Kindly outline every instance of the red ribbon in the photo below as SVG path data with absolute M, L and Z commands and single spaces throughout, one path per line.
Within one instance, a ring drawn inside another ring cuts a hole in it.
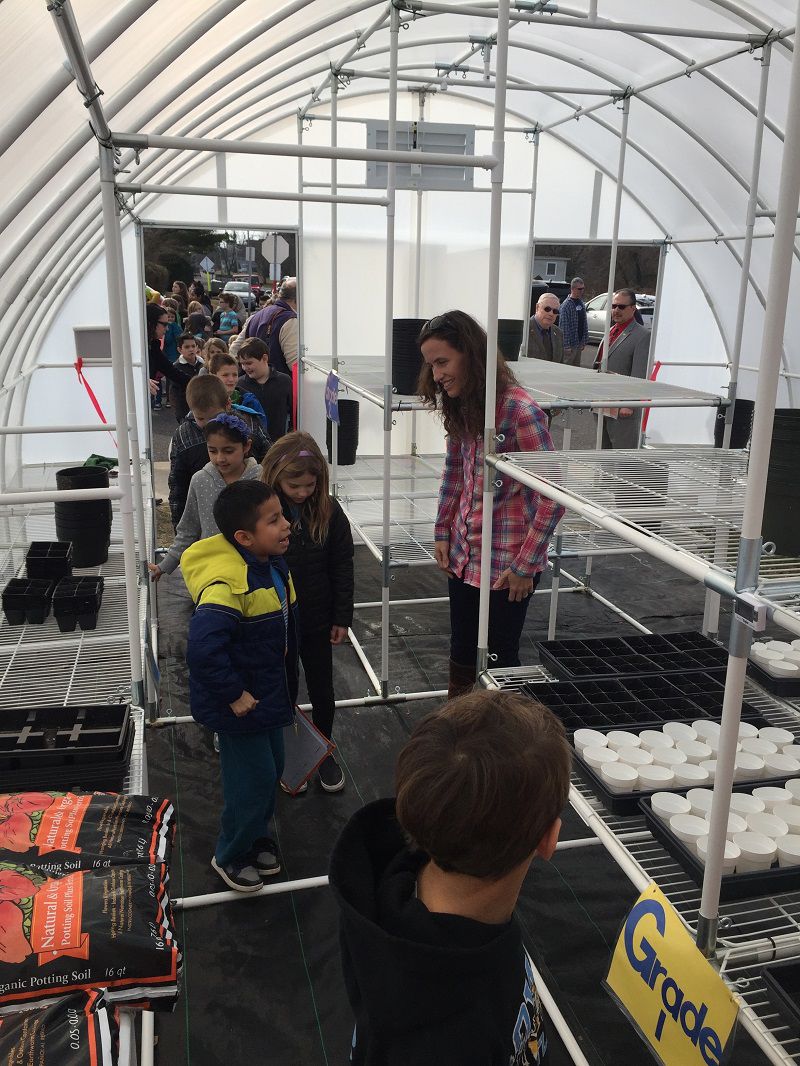
M 83 385 L 93 406 L 101 421 L 104 425 L 108 425 L 107 420 L 94 392 L 82 371 L 83 363 L 82 357 L 78 357 L 74 365 L 77 373 L 78 379 Z M 115 446 L 118 447 L 117 442 L 110 430 L 108 432 Z
M 661 361 L 656 361 L 650 375 L 649 380 L 655 381 L 662 365 Z M 646 429 L 650 412 L 650 408 L 646 408 L 644 412 L 642 423 L 642 430 L 645 431 Z

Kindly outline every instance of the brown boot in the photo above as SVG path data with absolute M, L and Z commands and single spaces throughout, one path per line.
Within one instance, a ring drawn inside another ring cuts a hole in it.
M 472 691 L 476 680 L 476 664 L 467 665 L 457 663 L 450 659 L 449 666 L 448 700 Z

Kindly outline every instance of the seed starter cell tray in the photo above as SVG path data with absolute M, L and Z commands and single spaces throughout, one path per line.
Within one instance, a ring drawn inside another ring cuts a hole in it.
M 575 639 L 537 642 L 541 663 L 563 680 L 615 678 L 626 676 L 644 676 L 697 671 L 725 671 L 727 664 L 727 651 L 699 633 L 691 632 L 681 632 L 670 634 L 642 634 L 621 638 Z
M 43 579 L 13 578 L 7 584 L 2 594 L 2 604 L 8 625 L 43 624 L 50 613 L 54 585 L 52 581 Z
M 73 632 L 78 624 L 82 630 L 95 630 L 97 623 L 97 618 L 102 600 L 104 581 L 103 577 L 67 577 L 60 580 L 55 588 L 53 596 L 53 610 L 60 632 Z
M 133 731 L 128 704 L 27 708 L 6 710 L 0 718 L 0 773 L 5 787 L 8 774 L 18 771 L 34 772 L 46 767 L 48 772 L 75 765 L 92 765 L 100 769 L 121 763 Z
M 53 541 L 51 542 L 31 542 L 26 557 L 26 571 L 28 578 L 57 581 L 64 577 L 72 576 L 72 541 Z
M 787 959 L 766 965 L 762 971 L 768 998 L 786 1025 L 795 1037 L 800 1036 L 800 962 L 796 959 Z
M 775 677 L 748 658 L 747 667 L 747 674 L 752 677 L 767 690 L 778 696 L 794 696 L 800 694 L 800 679 Z

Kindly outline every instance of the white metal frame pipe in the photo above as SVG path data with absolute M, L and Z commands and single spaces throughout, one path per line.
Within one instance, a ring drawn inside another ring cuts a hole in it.
M 532 176 L 531 180 L 528 237 L 526 252 L 526 262 L 524 278 L 522 306 L 523 320 L 523 335 L 519 354 L 520 358 L 527 356 L 530 329 L 532 280 L 535 257 L 535 219 L 538 177 L 540 135 L 538 129 L 533 134 Z
M 338 374 L 339 365 L 338 352 L 338 205 L 332 198 L 331 207 L 330 263 L 331 281 L 331 342 L 332 370 Z M 338 78 L 334 77 L 331 84 L 330 112 L 331 116 L 330 133 L 330 144 L 333 152 L 338 147 Z M 339 425 L 331 424 L 331 494 L 337 496 Z M 336 158 L 332 155 L 330 160 L 331 174 L 331 192 L 333 198 L 337 195 L 338 165 Z
M 761 551 L 761 531 L 787 306 L 800 194 L 800 125 L 794 120 L 800 112 L 800 54 L 797 48 L 793 54 L 787 100 L 787 121 L 781 168 L 774 241 L 770 263 L 767 304 L 768 312 L 764 317 L 757 386 L 736 580 L 737 592 L 755 588 Z M 707 955 L 715 949 L 723 855 L 747 660 L 752 633 L 734 613 L 731 624 L 728 665 L 722 713 L 722 725 L 710 824 L 709 843 L 698 922 L 697 943 Z M 800 5 L 798 1 L 797 18 L 800 22 Z
M 200 187 L 152 183 L 121 183 L 116 186 L 120 192 L 132 194 L 177 195 L 247 199 L 272 200 L 291 202 L 336 203 L 369 206 L 386 206 L 386 198 L 331 195 L 305 193 L 293 193 L 286 191 L 267 191 L 236 189 L 230 189 L 222 187 Z M 226 219 L 220 218 L 220 222 L 226 222 Z
M 305 347 L 304 308 L 302 298 L 304 283 L 303 256 L 304 226 L 304 201 L 299 198 L 297 210 L 296 254 L 297 290 L 296 298 L 298 319 L 297 387 L 297 429 L 303 429 L 304 424 L 303 413 L 304 391 L 304 361 Z M 297 167 L 297 191 L 300 196 L 303 191 L 303 157 L 298 157 L 296 161 Z M 298 145 L 303 143 L 303 116 L 298 114 L 296 121 Z
M 490 226 L 489 235 L 486 375 L 483 444 L 484 451 L 483 464 L 482 520 L 480 564 L 480 592 L 478 625 L 477 674 L 488 668 L 489 614 L 491 580 L 494 478 L 487 456 L 496 449 L 497 347 L 502 207 L 502 190 L 504 171 L 507 66 L 508 62 L 510 10 L 509 0 L 500 0 L 497 12 L 496 51 L 496 82 L 494 102 L 492 153 L 499 163 L 491 172 Z
M 121 500 L 123 493 L 122 487 L 115 486 L 107 488 L 79 489 L 71 490 L 37 490 L 0 493 L 0 506 L 25 505 L 42 503 L 108 500 Z
M 58 425 L 48 426 L 12 425 L 0 426 L 0 435 L 30 435 L 60 433 L 104 433 L 116 431 L 117 427 L 115 423 L 99 423 L 87 425 L 72 425 L 66 426 Z M 14 383 L 19 384 L 21 380 Z

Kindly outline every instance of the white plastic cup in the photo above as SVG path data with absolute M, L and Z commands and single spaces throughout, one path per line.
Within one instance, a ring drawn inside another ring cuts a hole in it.
M 730 805 L 730 811 L 746 818 L 747 815 L 753 813 L 763 813 L 766 809 L 765 803 L 759 798 L 747 793 L 738 793 L 734 792 L 731 796 Z
M 606 746 L 605 735 L 596 730 L 588 728 L 581 728 L 576 730 L 573 736 L 573 744 L 576 750 L 581 751 L 588 747 L 602 747 Z
M 772 810 L 773 815 L 779 818 L 788 825 L 790 834 L 800 834 L 800 806 L 792 804 L 778 804 Z
M 782 753 L 800 761 L 800 744 L 796 743 L 792 744 L 788 744 L 782 747 Z
M 731 840 L 726 840 L 723 860 L 722 873 L 723 876 L 730 875 L 735 872 L 736 864 L 741 854 L 739 846 Z M 698 839 L 696 847 L 698 857 L 705 866 L 707 859 L 707 852 L 709 837 L 707 835 Z
M 685 754 L 687 761 L 691 762 L 698 765 L 705 760 L 712 758 L 713 754 L 713 750 L 709 743 L 698 740 L 681 739 L 676 742 L 677 748 Z
M 676 787 L 701 787 L 710 783 L 711 779 L 708 771 L 699 766 L 692 763 L 686 762 L 673 767 Z
M 779 838 L 777 842 L 778 864 L 781 868 L 800 865 L 800 836 L 795 833 L 790 833 Z
M 651 798 L 651 806 L 653 811 L 658 817 L 667 822 L 675 814 L 691 814 L 691 804 L 685 796 L 670 792 L 655 792 Z
M 782 753 L 768 755 L 764 757 L 765 770 L 765 776 L 774 777 L 784 777 L 800 773 L 800 761 Z
M 779 679 L 785 679 L 796 680 L 800 675 L 800 666 L 796 663 L 783 659 L 778 660 L 770 660 L 766 661 L 766 669 L 769 674 Z
M 754 737 L 746 737 L 741 740 L 741 752 L 748 753 L 760 756 L 762 758 L 768 754 L 775 754 L 779 752 L 776 744 L 756 736 Z
M 617 750 L 621 747 L 636 747 L 640 746 L 640 738 L 635 734 L 631 732 L 623 730 L 612 730 L 606 736 L 606 744 L 610 749 Z
M 708 834 L 710 826 L 707 819 L 693 814 L 674 814 L 669 820 L 669 826 L 674 835 L 684 842 L 690 850 L 697 854 L 697 841 Z
M 795 743 L 795 735 L 788 730 L 780 727 L 766 726 L 759 729 L 759 737 L 775 744 L 780 749 L 786 745 Z
M 775 840 L 789 833 L 789 828 L 788 824 L 780 818 L 773 814 L 765 812 L 766 813 L 755 813 L 746 816 L 747 829 L 752 832 L 760 833 Z
M 738 735 L 740 741 L 748 738 L 758 738 L 758 728 L 750 722 L 740 721 L 738 728 Z
M 765 760 L 761 757 L 757 755 L 744 752 L 736 753 L 734 769 L 734 781 L 739 782 L 756 780 L 763 776 L 765 771 Z
M 675 777 L 673 769 L 668 767 L 655 764 L 639 767 L 639 788 L 644 791 L 655 790 L 665 790 L 674 787 Z
M 779 652 L 783 654 L 787 651 L 792 650 L 792 644 L 789 642 L 778 640 L 769 640 L 763 645 L 769 650 Z
M 740 849 L 740 856 L 736 863 L 736 874 L 768 870 L 777 855 L 777 842 L 763 834 L 747 830 L 747 832 L 736 834 L 732 840 Z
M 674 739 L 669 735 L 658 730 L 651 729 L 642 731 L 639 735 L 640 744 L 644 748 L 651 751 L 662 748 L 672 748 L 674 745 Z
M 795 649 L 800 650 L 800 638 L 799 638 L 791 640 L 791 645 L 794 650 Z
M 652 749 L 652 759 L 655 764 L 662 765 L 674 768 L 676 766 L 688 762 L 687 755 L 678 748 L 662 748 L 656 747 Z
M 716 758 L 711 760 L 705 760 L 699 764 L 709 775 L 710 782 L 713 784 L 715 779 L 717 763 Z
M 683 722 L 666 722 L 663 727 L 663 733 L 671 738 L 676 744 L 680 740 L 697 740 L 697 732 L 693 727 Z
M 753 789 L 752 795 L 763 802 L 767 813 L 771 813 L 775 806 L 793 802 L 791 791 L 785 787 L 771 786 L 762 786 L 757 788 Z
M 586 747 L 582 753 L 582 757 L 587 764 L 598 770 L 604 763 L 618 761 L 618 755 L 616 751 L 606 747 Z
M 709 719 L 694 720 L 691 724 L 697 735 L 697 739 L 705 742 L 709 736 L 718 736 L 721 728 L 719 723 Z
M 780 661 L 783 657 L 780 651 L 767 648 L 765 644 L 754 644 L 751 649 L 750 653 L 750 657 L 760 665 L 766 667 L 767 662 L 772 661 Z
M 717 758 L 721 743 L 721 735 L 718 735 L 707 738 L 706 743 L 711 749 L 711 758 Z M 741 751 L 741 742 L 737 740 L 736 743 L 735 749 L 737 753 Z
M 693 788 L 687 792 L 686 797 L 691 805 L 692 814 L 705 818 L 710 814 L 713 796 L 713 791 L 708 788 Z
M 793 778 L 784 782 L 783 788 L 789 792 L 792 798 L 790 802 L 797 804 L 800 804 L 800 778 Z
M 651 752 L 639 747 L 620 747 L 617 752 L 619 762 L 638 768 L 638 767 L 651 764 L 653 761 L 653 756 Z
M 636 768 L 620 761 L 603 763 L 600 768 L 600 775 L 607 788 L 614 793 L 629 793 L 635 789 L 638 781 L 638 773 Z
M 783 653 L 784 660 L 788 662 L 800 665 L 800 648 L 792 648 L 791 650 Z

